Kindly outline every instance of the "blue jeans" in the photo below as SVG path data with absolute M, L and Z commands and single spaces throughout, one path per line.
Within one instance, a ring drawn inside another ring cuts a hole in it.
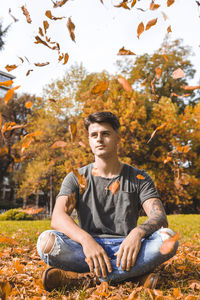
M 100 278 L 101 281 L 108 281 L 119 282 L 131 278 L 141 276 L 154 270 L 158 266 L 170 258 L 175 254 L 178 247 L 178 241 L 176 243 L 173 251 L 166 255 L 162 255 L 159 250 L 164 240 L 168 239 L 171 236 L 175 234 L 170 228 L 161 228 L 150 236 L 142 240 L 141 248 L 138 255 L 134 266 L 129 270 L 131 271 L 122 270 L 121 267 L 116 267 L 116 257 L 114 255 L 118 250 L 124 238 L 94 238 L 104 249 L 110 259 L 112 269 L 112 273 L 108 273 L 107 279 L 103 278 Z M 70 239 L 64 234 L 55 230 L 49 230 L 44 232 L 39 236 L 37 244 L 37 249 L 40 256 L 44 262 L 51 266 L 54 266 L 67 271 L 82 273 L 89 272 L 89 268 L 85 260 L 85 256 L 81 245 Z M 49 253 L 43 253 L 40 248 L 40 239 L 45 232 L 50 232 L 55 235 L 55 241 L 53 246 Z

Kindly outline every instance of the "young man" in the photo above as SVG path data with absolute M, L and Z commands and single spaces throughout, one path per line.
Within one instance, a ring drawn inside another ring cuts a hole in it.
M 94 162 L 78 170 L 79 173 L 71 172 L 65 177 L 53 211 L 51 225 L 54 230 L 45 231 L 40 235 L 37 246 L 39 254 L 44 261 L 52 267 L 46 270 L 43 275 L 43 282 L 45 289 L 50 290 L 70 284 L 74 281 L 69 278 L 67 271 L 82 273 L 91 272 L 101 281 L 108 281 L 119 282 L 149 273 L 156 267 L 174 255 L 178 246 L 177 241 L 171 253 L 162 256 L 159 250 L 164 241 L 175 234 L 172 230 L 167 228 L 168 224 L 164 208 L 151 178 L 147 173 L 134 167 L 120 162 L 117 153 L 117 147 L 120 140 L 118 130 L 120 125 L 116 116 L 110 112 L 97 112 L 88 116 L 84 123 L 89 135 L 89 143 L 94 156 Z M 148 218 L 143 224 L 137 226 L 139 211 L 142 206 Z M 79 227 L 70 216 L 74 208 L 78 211 Z M 156 274 L 148 275 L 149 287 L 155 286 Z

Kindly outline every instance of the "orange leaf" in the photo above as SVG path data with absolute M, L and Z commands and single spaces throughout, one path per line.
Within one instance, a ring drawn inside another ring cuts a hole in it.
M 35 66 L 37 66 L 41 67 L 45 66 L 49 64 L 49 62 L 44 62 L 46 63 L 34 63 Z
M 170 95 L 172 97 L 173 96 L 177 97 L 181 97 L 181 98 L 190 96 L 192 94 L 187 94 L 179 95 L 175 93 L 172 92 Z
M 101 81 L 99 82 L 92 87 L 91 92 L 93 94 L 103 94 L 108 88 L 108 81 Z
M 140 174 L 139 173 L 136 177 L 139 179 L 143 180 L 144 179 L 146 178 Z
M 175 70 L 172 74 L 173 79 L 176 79 L 184 77 L 185 75 L 184 71 L 180 68 L 179 68 Z
M 74 35 L 75 26 L 73 22 L 72 22 L 70 17 L 68 18 L 67 27 L 68 28 L 70 35 L 71 39 L 75 42 L 75 33 Z
M 39 34 L 42 36 L 44 36 L 43 31 L 41 27 L 39 27 Z
M 57 1 L 56 4 L 55 2 L 53 7 L 55 8 L 63 6 L 68 0 L 63 0 L 61 1 Z
M 165 21 L 169 18 L 168 17 L 165 13 L 166 12 L 161 12 L 163 16 L 164 21 Z
M 170 7 L 175 1 L 176 0 L 167 0 L 167 6 Z
M 158 80 L 161 76 L 162 74 L 162 69 L 158 67 L 154 70 L 156 71 L 156 76 Z
M 18 86 L 14 87 L 8 90 L 4 98 L 5 103 L 7 106 L 8 101 L 13 97 L 14 93 L 14 91 L 20 87 L 21 86 Z
M 144 32 L 144 25 L 142 21 L 138 26 L 137 31 L 137 36 L 139 39 L 140 35 Z
M 77 128 L 76 123 L 72 123 L 74 122 L 70 123 L 68 127 L 71 137 L 71 141 L 74 142 L 77 131 Z
M 47 31 L 48 27 L 49 29 L 49 24 L 45 19 L 43 22 L 43 26 L 45 31 L 45 35 Z
M 86 148 L 86 144 L 84 142 L 80 141 L 79 140 L 79 145 L 83 147 L 84 148 Z
M 78 179 L 80 190 L 81 195 L 85 190 L 86 189 L 88 184 L 87 185 L 87 181 L 84 174 L 80 175 L 78 169 L 76 169 L 72 168 L 72 170 L 74 174 Z
M 21 150 L 22 154 L 26 148 L 28 148 L 31 143 L 32 143 L 33 139 L 32 137 L 31 139 L 26 142 L 23 142 Z
M 17 272 L 20 273 L 24 273 L 24 267 L 16 257 L 14 260 L 14 266 Z
M 150 20 L 147 24 L 145 29 L 146 31 L 150 29 L 152 26 L 156 25 L 157 21 L 157 18 Z
M 8 81 L 0 82 L 1 87 L 2 86 L 10 87 L 13 83 L 13 81 L 11 80 L 6 80 Z
M 17 68 L 19 66 L 13 65 L 6 65 L 5 67 L 8 72 L 9 72 Z
M 200 86 L 181 86 L 182 89 L 187 90 L 191 90 L 200 89 Z
M 132 88 L 129 82 L 128 83 L 128 79 L 127 81 L 124 77 L 118 77 L 117 79 L 120 84 L 121 84 L 125 91 L 130 92 L 132 91 Z
M 174 288 L 173 291 L 173 296 L 176 298 L 183 296 L 182 295 L 179 290 L 179 288 Z
M 45 14 L 49 19 L 54 20 L 60 20 L 66 17 L 56 17 L 52 16 L 52 14 L 50 10 L 47 10 L 45 13 Z
M 160 252 L 163 256 L 164 255 L 171 253 L 174 249 L 175 244 L 176 242 L 179 238 L 179 233 L 176 233 L 175 235 L 165 240 L 162 244 L 160 248 Z
M 29 109 L 30 108 L 32 107 L 33 103 L 31 101 L 27 101 L 25 104 L 25 107 Z
M 150 10 L 155 10 L 159 8 L 161 6 L 159 4 L 155 4 L 153 1 L 150 5 Z
M 154 136 L 157 131 L 163 128 L 167 125 L 167 123 L 163 123 L 163 124 L 157 127 L 152 134 L 150 138 L 147 142 L 148 144 Z
M 69 57 L 68 53 L 65 53 L 64 58 L 64 60 L 63 65 L 67 63 L 69 58 Z
M 166 156 L 168 157 L 164 160 L 164 164 L 165 164 L 173 159 L 171 158 L 173 157 Z
M 23 13 L 26 17 L 27 22 L 29 23 L 33 22 L 32 21 L 30 17 L 30 15 L 28 11 L 25 7 L 26 6 L 22 6 L 21 8 L 23 12 Z
M 62 141 L 57 141 L 50 147 L 53 149 L 58 148 L 62 148 L 66 146 L 68 144 L 66 142 Z
M 117 55 L 135 55 L 135 53 L 129 50 L 126 50 L 123 46 L 119 51 Z
M 172 25 L 168 26 L 167 31 L 168 33 L 172 32 L 171 27 L 171 26 Z
M 127 4 L 127 1 L 126 0 L 117 5 L 114 5 L 114 7 L 119 7 L 117 8 L 123 7 L 121 8 L 129 9 L 130 11 L 130 9 Z
M 134 7 L 135 3 L 136 5 L 137 0 L 133 0 L 131 4 L 131 7 Z
M 109 187 L 108 189 L 106 186 L 105 190 L 109 189 L 112 193 L 113 194 L 115 195 L 120 188 L 120 181 L 119 180 L 112 182 L 112 183 Z

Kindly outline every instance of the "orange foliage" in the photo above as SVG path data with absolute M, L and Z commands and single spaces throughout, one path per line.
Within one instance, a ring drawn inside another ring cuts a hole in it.
M 142 21 L 138 26 L 137 31 L 137 36 L 139 39 L 140 35 L 144 32 L 144 25 Z
M 106 186 L 105 190 L 109 189 L 114 195 L 115 195 L 120 188 L 120 181 L 118 180 L 113 182 L 112 182 L 110 186 L 109 187 L 108 189 Z
M 135 53 L 129 50 L 126 50 L 123 46 L 119 51 L 117 55 L 135 55 Z

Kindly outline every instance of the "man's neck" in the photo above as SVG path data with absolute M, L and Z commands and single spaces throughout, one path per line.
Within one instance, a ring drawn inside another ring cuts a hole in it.
M 104 177 L 107 178 L 112 178 L 120 174 L 121 171 L 123 167 L 123 164 L 117 159 L 119 158 L 113 158 L 108 160 L 102 159 L 98 157 L 99 158 L 95 158 L 94 168 L 93 175 L 95 174 L 98 176 Z

